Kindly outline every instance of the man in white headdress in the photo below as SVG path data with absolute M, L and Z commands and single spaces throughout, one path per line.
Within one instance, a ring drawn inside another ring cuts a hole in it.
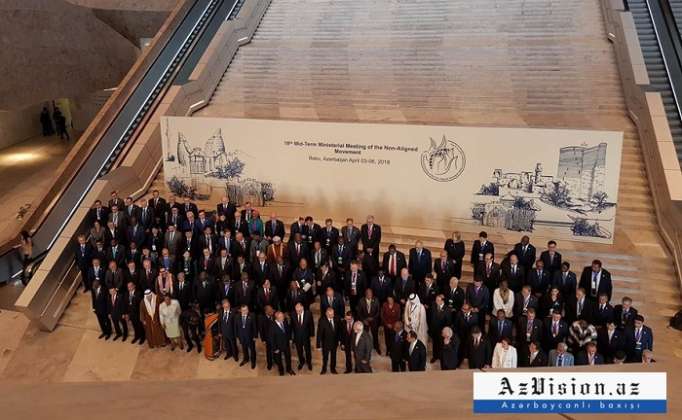
M 420 341 L 426 345 L 428 341 L 428 325 L 426 311 L 417 294 L 411 293 L 407 302 L 404 313 L 404 327 L 407 332 L 412 331 L 416 332 Z
M 160 303 L 156 295 L 151 290 L 147 289 L 144 294 L 144 298 L 140 303 L 140 319 L 144 326 L 146 339 L 150 348 L 159 347 L 165 345 L 165 334 L 160 321 L 160 313 L 159 309 Z

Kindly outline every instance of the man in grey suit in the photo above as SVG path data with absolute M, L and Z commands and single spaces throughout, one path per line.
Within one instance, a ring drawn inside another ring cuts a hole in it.
M 574 357 L 571 353 L 567 352 L 567 346 L 565 342 L 560 342 L 555 350 L 551 350 L 549 353 L 549 361 L 548 366 L 553 367 L 574 366 Z
M 164 237 L 164 247 L 168 249 L 170 255 L 175 256 L 178 254 L 178 250 L 180 246 L 180 242 L 182 238 L 182 234 L 178 233 L 174 225 L 169 225 Z
M 352 338 L 352 348 L 355 355 L 355 373 L 372 373 L 371 364 L 372 340 L 369 333 L 364 330 L 364 326 L 362 322 L 356 321 L 353 326 L 354 334 Z

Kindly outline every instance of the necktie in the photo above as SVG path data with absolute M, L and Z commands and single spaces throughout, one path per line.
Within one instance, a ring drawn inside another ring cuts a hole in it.
M 559 355 L 557 362 L 557 366 L 563 366 L 563 355 Z
M 556 322 L 553 323 L 552 332 L 555 337 L 558 333 L 558 323 Z
M 302 325 L 303 323 L 303 314 L 299 314 L 299 324 Z
M 641 338 L 641 329 L 637 329 L 637 331 L 635 337 L 637 342 L 639 342 Z
M 246 325 L 246 316 L 242 316 L 242 328 L 245 328 L 246 327 L 245 323 Z

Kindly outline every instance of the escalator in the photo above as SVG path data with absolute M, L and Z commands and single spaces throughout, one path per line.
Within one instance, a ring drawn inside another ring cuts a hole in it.
M 34 247 L 33 256 L 35 261 L 33 269 L 46 254 L 64 229 L 96 180 L 110 172 L 115 166 L 120 154 L 129 142 L 133 141 L 136 134 L 145 122 L 145 117 L 151 115 L 166 91 L 172 84 L 185 82 L 188 77 L 178 77 L 179 74 L 189 76 L 222 23 L 236 14 L 239 0 L 195 0 L 156 57 L 146 70 L 140 81 L 101 136 L 92 150 L 79 167 L 77 173 L 59 196 L 55 198 L 49 212 L 38 226 L 32 226 Z M 4 282 L 22 273 L 17 251 L 11 250 L 0 256 L 0 282 Z
M 682 0 L 628 0 L 629 9 L 633 16 L 650 83 L 648 90 L 657 92 L 661 95 L 672 137 L 677 151 L 678 160 L 682 161 L 682 40 L 678 28 L 682 28 Z

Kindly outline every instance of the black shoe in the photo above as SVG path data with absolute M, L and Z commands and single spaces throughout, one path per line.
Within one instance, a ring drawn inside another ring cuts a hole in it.
M 288 374 L 291 376 L 295 376 L 296 374 L 293 370 L 289 370 L 291 371 L 288 371 Z
M 320 373 L 320 375 L 324 375 L 328 372 L 327 371 L 326 369 L 322 369 Z
M 267 369 L 269 372 L 272 368 L 272 365 L 267 365 Z
M 240 364 L 239 366 L 243 366 L 247 364 L 248 362 L 248 360 L 243 360 Z
M 110 333 L 109 335 L 107 335 L 105 336 L 105 340 L 109 340 L 111 337 Z
M 312 369 L 312 364 L 308 364 L 308 367 L 311 372 L 313 368 Z
M 127 335 L 125 335 L 124 337 L 123 335 L 122 342 L 125 342 L 127 339 Z
M 193 347 L 194 346 L 188 346 L 187 351 L 189 353 L 192 351 Z
M 346 370 L 345 369 L 344 374 L 348 374 L 352 373 L 352 370 Z
M 251 369 L 255 369 L 256 367 L 255 361 L 253 364 L 252 362 Z
M 136 343 L 138 339 L 139 338 L 133 338 L 133 341 L 132 339 L 131 344 L 136 344 Z
M 101 339 L 105 337 L 106 335 L 107 334 L 103 333 L 99 335 L 98 339 Z
M 117 341 L 120 337 L 121 339 L 121 335 L 117 334 L 116 334 L 112 341 Z
M 300 371 L 303 367 L 304 365 L 301 363 L 299 363 L 297 367 L 297 371 L 298 370 Z
M 197 352 L 200 353 L 201 353 L 202 349 L 199 345 L 197 348 Z
M 331 372 L 331 374 L 338 374 L 338 372 L 334 369 L 332 369 Z
M 438 359 L 436 358 L 432 358 L 430 361 L 431 364 L 435 363 Z
M 141 338 L 138 343 L 141 345 L 144 344 L 145 340 L 145 338 Z

